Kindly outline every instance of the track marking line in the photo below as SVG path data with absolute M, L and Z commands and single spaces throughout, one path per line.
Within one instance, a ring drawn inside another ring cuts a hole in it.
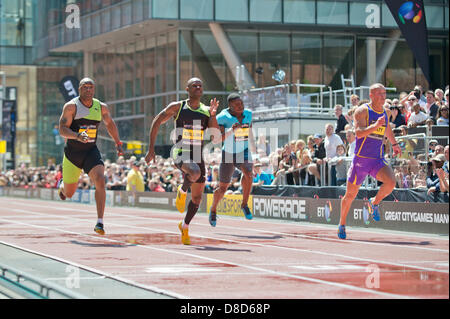
M 386 264 L 393 265 L 399 267 L 409 268 L 422 270 L 429 271 L 433 271 L 443 273 L 448 273 L 448 271 L 438 269 L 402 264 L 393 262 L 376 260 L 368 258 L 355 257 L 341 254 L 332 253 L 324 252 L 316 250 L 308 249 L 303 249 L 292 247 L 288 247 L 284 246 L 267 244 L 255 243 L 214 237 L 201 235 L 195 235 L 191 236 L 200 238 L 217 240 L 227 242 L 248 245 L 266 248 L 275 248 L 300 252 L 310 253 L 322 255 L 329 257 L 330 256 L 348 259 L 361 261 L 368 262 L 372 264 Z M 171 234 L 175 234 L 179 235 L 179 231 L 170 231 L 163 229 L 154 228 L 121 224 L 113 223 L 109 223 L 109 225 L 114 225 L 119 227 L 123 227 L 134 228 L 145 230 L 150 230 L 156 232 L 161 232 Z M 52 216 L 70 220 L 75 220 L 79 221 L 79 219 L 75 219 L 70 217 L 30 211 L 26 211 L 19 209 L 13 209 L 13 211 L 18 211 L 16 212 L 35 214 L 47 216 Z
M 225 263 L 252 270 L 264 273 L 268 273 L 276 276 L 285 277 L 302 280 L 304 281 L 317 283 L 342 289 L 346 289 L 361 292 L 378 295 L 384 297 L 406 299 L 416 299 L 413 297 L 383 292 L 340 283 L 332 282 L 298 275 L 294 275 L 287 273 L 274 271 L 266 269 L 218 259 L 206 257 L 190 253 L 187 253 L 173 250 L 160 248 L 149 246 L 143 246 L 138 244 L 133 246 L 157 251 L 186 256 L 219 263 Z M 43 226 L 38 226 L 22 222 L 6 220 L 1 218 L 0 219 L 1 220 L 36 228 L 47 229 L 64 233 L 69 233 L 84 237 L 99 239 L 110 242 L 121 243 L 127 245 L 129 244 L 120 241 L 107 238 L 84 234 L 63 230 L 56 228 L 51 228 Z M 85 268 L 84 266 L 79 268 Z
M 324 237 L 320 236 L 316 236 L 297 234 L 291 234 L 282 232 L 278 232 L 267 230 L 261 230 L 253 228 L 238 227 L 243 230 L 251 231 L 261 233 L 267 233 L 286 236 L 293 237 L 311 239 L 319 239 L 327 241 L 338 242 L 342 242 L 342 240 L 338 239 Z M 383 243 L 370 242 L 364 241 L 360 241 L 349 239 L 345 242 L 350 242 L 358 244 L 367 245 L 371 245 L 414 249 L 430 251 L 434 251 L 448 253 L 448 250 L 435 248 L 422 247 L 403 245 L 395 245 Z M 151 220 L 166 220 L 166 219 L 158 217 L 131 216 L 129 215 L 114 213 L 110 213 L 107 215 L 111 216 L 130 217 L 138 219 Z M 211 228 L 210 223 L 206 224 L 195 222 L 193 222 L 192 225 L 204 226 Z M 221 225 L 221 228 L 230 229 L 236 229 L 232 226 Z M 64 210 L 73 211 L 80 211 L 79 209 L 73 208 L 64 208 Z M 60 210 L 60 207 L 48 206 L 43 206 L 52 209 Z M 35 207 L 37 206 L 26 203 L 19 203 L 25 206 Z M 328 230 L 328 227 L 313 226 L 309 225 L 304 225 L 306 226 L 317 227 Z M 388 233 L 394 236 L 399 236 L 398 234 Z M 303 225 L 288 224 L 288 225 L 303 226 Z M 370 233 L 374 233 L 379 235 L 379 233 L 369 232 Z M 432 238 L 435 239 L 443 239 L 441 238 Z M 132 210 L 132 207 L 127 209 Z M 96 214 L 96 211 L 91 212 Z M 364 231 L 358 231 L 361 232 L 366 232 Z M 133 209 L 134 211 L 137 209 Z

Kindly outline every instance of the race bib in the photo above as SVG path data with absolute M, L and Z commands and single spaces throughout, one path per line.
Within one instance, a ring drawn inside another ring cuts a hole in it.
M 199 144 L 203 141 L 203 137 L 204 131 L 199 129 L 191 129 L 183 128 L 182 135 L 182 139 L 184 144 L 196 145 Z
M 97 129 L 95 125 L 84 125 L 80 126 L 78 133 L 86 132 L 88 136 L 88 142 L 90 143 L 95 142 L 96 137 L 97 133 Z

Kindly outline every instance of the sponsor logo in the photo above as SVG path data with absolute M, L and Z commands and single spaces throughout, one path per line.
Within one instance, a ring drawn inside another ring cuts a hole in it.
M 303 220 L 307 220 L 306 209 L 306 201 L 298 199 L 262 198 L 258 198 L 254 197 L 253 200 L 254 214 L 258 216 L 264 217 L 268 217 L 284 219 Z
M 225 195 L 221 201 L 217 204 L 216 212 L 218 215 L 239 216 L 244 216 L 244 215 L 241 209 L 242 201 L 243 198 L 242 195 Z M 213 200 L 213 194 L 207 194 L 207 213 L 209 214 L 210 210 Z M 253 213 L 253 209 L 252 200 L 253 196 L 249 196 L 248 206 Z
M 406 24 L 406 21 L 411 21 L 416 24 L 420 22 L 422 18 L 423 14 L 423 11 L 419 4 L 413 1 L 407 1 L 401 5 L 398 11 L 398 15 L 400 20 L 402 24 Z

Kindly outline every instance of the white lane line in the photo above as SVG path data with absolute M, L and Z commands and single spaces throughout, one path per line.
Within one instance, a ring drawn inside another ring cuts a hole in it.
M 217 240 L 226 242 L 235 243 L 260 247 L 267 248 L 274 248 L 293 251 L 300 252 L 310 253 L 341 258 L 350 259 L 360 261 L 368 262 L 372 264 L 384 264 L 393 265 L 398 267 L 409 268 L 417 269 L 427 271 L 432 271 L 444 273 L 449 273 L 446 270 L 424 267 L 415 266 L 411 265 L 373 259 L 366 258 L 356 257 L 340 254 L 324 252 L 316 250 L 308 249 L 303 249 L 292 247 L 283 246 L 248 242 L 221 238 L 201 235 L 195 235 L 194 237 Z M 137 229 L 148 230 L 155 232 L 161 232 L 171 234 L 179 234 L 179 232 L 169 231 L 162 229 L 138 226 L 120 224 L 111 222 L 108 224 L 120 227 L 137 228 Z M 79 221 L 79 219 L 75 219 L 67 216 L 55 215 L 37 212 L 27 211 L 19 209 L 11 209 L 21 213 L 25 213 L 41 215 L 46 216 L 52 216 L 65 219 Z
M 183 295 L 154 286 L 137 283 L 128 279 L 123 278 L 119 276 L 109 274 L 100 270 L 84 265 L 58 257 L 47 254 L 22 247 L 18 245 L 2 241 L 0 241 L 0 245 L 1 244 L 22 250 L 30 253 L 61 262 L 65 264 L 79 268 L 93 273 L 98 274 L 106 278 L 110 278 L 142 289 L 149 290 L 152 292 L 162 294 L 176 298 L 181 299 L 185 299 L 189 298 Z M 30 227 L 39 228 L 47 228 L 41 226 L 29 225 Z M 72 233 L 72 232 L 57 230 L 64 233 Z M 73 233 L 81 236 L 85 236 L 83 234 Z M 25 223 L 16 222 L 19 224 L 24 225 Z M 88 237 L 93 237 L 95 236 L 85 235 Z
M 444 249 L 425 247 L 398 244 L 394 245 L 385 243 L 362 241 L 348 239 L 347 241 L 357 244 L 381 246 L 393 248 L 403 248 L 430 251 L 432 251 L 448 253 L 449 251 Z M 341 243 L 343 241 L 339 239 L 328 238 L 321 236 L 315 236 L 298 234 L 294 234 L 264 230 L 253 228 L 246 228 L 240 226 L 239 229 L 244 230 L 251 232 L 266 233 L 278 235 L 298 238 L 315 239 L 320 239 L 320 240 L 337 242 Z M 108 213 L 109 216 L 130 217 L 137 219 L 150 220 L 167 220 L 167 219 L 156 217 L 130 216 L 130 215 L 114 213 Z M 52 206 L 41 206 L 39 207 L 44 207 L 59 210 L 73 211 L 80 212 L 78 208 L 63 208 Z M 193 225 L 205 226 L 209 228 L 211 227 L 209 224 L 205 225 L 206 224 L 195 222 L 190 223 Z M 223 229 L 235 229 L 235 227 L 223 225 L 219 226 Z M 26 206 L 33 207 L 37 206 L 30 204 L 21 202 L 20 204 Z M 390 235 L 395 236 L 400 236 L 397 234 L 389 233 Z M 329 227 L 320 227 L 323 229 L 329 230 Z M 137 211 L 134 209 L 128 208 L 128 210 Z M 179 213 L 169 212 L 170 213 L 179 215 Z M 432 238 L 435 239 L 443 239 L 441 238 Z M 90 212 L 95 214 L 95 211 Z M 262 223 L 268 223 L 267 221 Z M 319 227 L 321 226 L 313 226 L 315 227 Z M 310 225 L 304 225 L 307 226 L 312 226 Z M 446 241 L 448 242 L 448 238 Z M 87 211 L 80 211 L 85 212 Z
M 412 297 L 394 294 L 353 286 L 351 285 L 333 282 L 291 274 L 242 264 L 202 256 L 190 253 L 183 252 L 167 249 L 149 246 L 133 245 L 135 247 L 143 248 L 167 253 L 180 255 L 209 261 L 217 263 L 224 263 L 229 264 L 263 273 L 268 273 L 276 276 L 292 278 L 321 284 L 342 289 L 346 289 L 361 292 L 378 295 L 384 297 L 389 298 L 416 299 Z M 7 220 L 0 218 L 2 220 L 15 224 L 20 224 L 31 227 L 73 234 L 84 237 L 93 238 L 100 240 L 111 242 L 120 243 L 127 245 L 130 244 L 123 242 L 103 237 L 78 233 L 64 230 L 53 227 L 54 228 L 44 227 L 16 221 Z

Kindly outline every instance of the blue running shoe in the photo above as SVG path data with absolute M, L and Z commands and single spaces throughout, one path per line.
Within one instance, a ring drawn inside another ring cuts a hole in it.
M 369 210 L 372 215 L 372 216 L 375 221 L 379 221 L 380 220 L 379 205 L 375 205 L 372 203 L 373 199 L 372 197 L 368 202 L 369 202 Z
M 211 211 L 210 211 L 209 216 L 209 222 L 212 227 L 216 227 L 217 216 L 215 211 L 214 213 Z
M 338 237 L 341 239 L 346 239 L 346 234 L 345 225 L 339 225 L 338 230 Z
M 251 220 L 253 217 L 251 212 L 249 208 L 247 207 L 249 206 L 246 206 L 241 208 L 243 212 L 246 219 Z

